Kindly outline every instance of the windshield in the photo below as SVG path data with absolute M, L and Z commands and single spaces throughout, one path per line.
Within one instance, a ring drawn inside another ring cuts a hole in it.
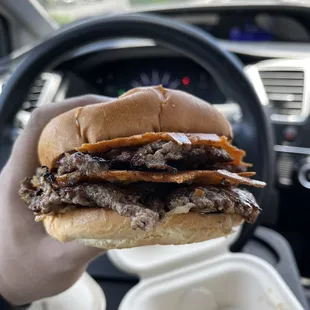
M 230 2 L 238 2 L 246 5 L 250 3 L 257 3 L 261 4 L 266 3 L 275 3 L 282 4 L 295 3 L 297 2 L 302 3 L 310 0 L 233 0 L 38 0 L 58 24 L 65 24 L 81 18 L 96 15 L 101 15 L 107 13 L 146 10 L 156 9 L 160 8 L 181 7 L 185 8 L 191 6 L 212 5 L 227 4 Z
M 175 6 L 191 2 L 191 3 L 198 2 L 195 0 L 38 0 L 53 18 L 57 22 L 60 24 L 65 24 L 73 21 L 79 19 L 90 16 L 114 12 L 123 12 L 135 10 L 146 9 L 153 7 L 163 6 L 164 7 Z

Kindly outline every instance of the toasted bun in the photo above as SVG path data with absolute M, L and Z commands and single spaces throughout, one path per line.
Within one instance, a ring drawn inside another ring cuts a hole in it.
M 156 226 L 154 230 L 144 231 L 140 229 L 133 230 L 130 225 L 130 218 L 121 216 L 115 211 L 97 208 L 77 209 L 66 213 L 55 216 L 46 216 L 43 221 L 48 234 L 62 242 L 66 242 L 74 240 L 78 240 L 88 245 L 105 249 L 113 249 L 130 248 L 139 246 L 160 244 L 161 245 L 175 244 L 174 245 L 199 242 L 227 235 L 233 232 L 232 227 L 238 226 L 243 222 L 242 217 L 236 214 L 213 214 L 203 215 L 192 212 L 185 214 L 178 214 L 167 217 Z
M 71 110 L 54 118 L 47 124 L 40 137 L 38 148 L 39 159 L 42 165 L 52 167 L 56 159 L 65 152 L 71 151 L 85 143 L 95 143 L 100 141 L 122 137 L 126 137 L 147 132 L 162 132 L 205 133 L 212 133 L 230 138 L 232 137 L 232 131 L 229 123 L 224 116 L 208 103 L 192 95 L 181 91 L 166 89 L 161 86 L 154 87 L 144 87 L 132 89 L 113 101 L 91 105 Z

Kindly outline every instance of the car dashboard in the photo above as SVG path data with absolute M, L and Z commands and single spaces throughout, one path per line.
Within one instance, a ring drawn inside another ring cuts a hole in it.
M 240 62 L 266 110 L 274 129 L 274 151 L 276 155 L 274 189 L 274 196 L 270 198 L 271 207 L 267 208 L 264 225 L 271 227 L 283 234 L 291 243 L 303 276 L 310 277 L 310 269 L 308 265 L 310 251 L 301 250 L 307 245 L 308 224 L 306 220 L 308 211 L 306 200 L 310 186 L 310 141 L 307 136 L 310 131 L 309 115 L 310 111 L 310 8 L 296 6 L 267 6 L 260 5 L 248 7 L 227 6 L 161 10 L 152 12 L 159 15 L 194 25 L 215 37 L 219 45 Z M 23 106 L 16 117 L 12 140 L 27 123 L 34 108 L 51 101 L 60 101 L 68 97 L 92 93 L 113 97 L 120 96 L 129 89 L 134 87 L 161 84 L 165 87 L 187 91 L 213 104 L 232 121 L 239 119 L 241 114 L 238 104 L 226 96 L 212 75 L 197 64 L 178 53 L 156 44 L 150 39 L 121 39 L 98 42 L 68 52 L 66 56 L 59 60 L 53 69 L 45 72 L 35 81 Z M 12 70 L 20 61 L 23 55 L 13 60 Z M 297 205 L 294 200 L 297 194 L 302 202 Z M 291 211 L 293 204 L 295 209 L 294 216 Z M 3 75 L 1 83 L 6 83 Z M 306 216 L 300 217 L 301 212 Z

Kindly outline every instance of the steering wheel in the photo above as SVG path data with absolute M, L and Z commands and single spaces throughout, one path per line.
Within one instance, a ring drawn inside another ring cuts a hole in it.
M 54 63 L 62 56 L 71 50 L 98 40 L 117 38 L 146 38 L 154 40 L 157 44 L 178 52 L 197 63 L 211 74 L 225 95 L 239 104 L 242 112 L 242 120 L 234 126 L 234 135 L 239 142 L 238 146 L 246 150 L 247 154 L 246 160 L 254 164 L 257 179 L 265 181 L 267 185 L 264 189 L 252 190 L 262 209 L 267 203 L 273 180 L 273 153 L 272 132 L 271 127 L 261 103 L 254 89 L 244 73 L 242 65 L 229 53 L 221 49 L 214 38 L 196 27 L 148 14 L 127 14 L 92 18 L 75 23 L 65 28 L 35 47 L 10 77 L 6 84 L 0 97 L 0 133 L 5 126 L 11 124 L 16 114 L 21 107 L 35 78 L 43 71 Z M 244 224 L 239 240 L 235 245 L 234 250 L 240 249 L 253 231 L 258 222 L 254 225 Z

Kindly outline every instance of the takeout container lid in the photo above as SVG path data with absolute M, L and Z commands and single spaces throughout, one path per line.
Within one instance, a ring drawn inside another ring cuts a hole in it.
M 128 293 L 122 301 L 119 310 L 133 309 L 138 310 L 159 310 L 163 309 L 176 310 L 295 310 L 299 310 L 303 309 L 295 297 L 275 270 L 269 264 L 262 260 L 247 254 L 226 254 L 202 262 L 189 265 L 183 268 L 155 276 L 142 281 Z
M 85 272 L 70 288 L 63 292 L 54 296 L 49 297 L 42 299 L 33 302 L 29 309 L 30 310 L 94 310 L 105 310 L 107 305 L 105 295 L 100 286 L 90 275 Z
M 125 310 L 133 309 L 138 310 L 159 310 L 163 309 L 180 310 L 274 310 L 299 310 L 303 308 L 276 270 L 267 262 L 257 257 L 242 253 L 238 254 L 229 252 L 229 247 L 238 237 L 240 230 L 227 237 L 223 237 L 203 242 L 186 245 L 147 246 L 130 249 L 108 251 L 109 258 L 115 263 L 117 267 L 126 272 L 137 274 L 140 278 L 139 284 L 129 291 L 122 301 L 119 310 Z

